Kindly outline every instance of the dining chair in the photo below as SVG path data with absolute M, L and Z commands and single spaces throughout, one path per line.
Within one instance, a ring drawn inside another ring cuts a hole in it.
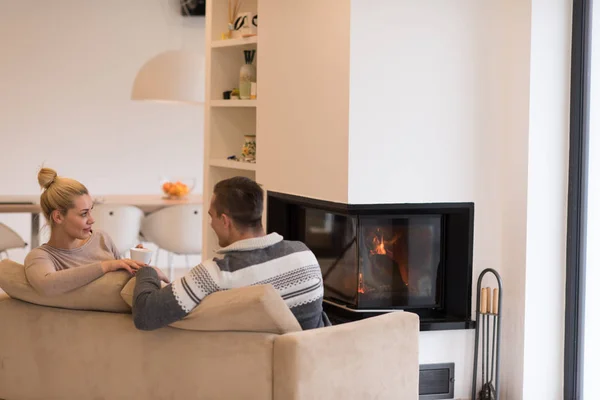
M 156 256 L 157 262 L 160 249 L 168 251 L 168 260 L 169 278 L 173 281 L 173 255 L 184 255 L 186 260 L 186 266 L 190 269 L 188 255 L 196 255 L 202 253 L 202 206 L 194 204 L 185 204 L 166 207 L 150 214 L 143 219 L 141 228 L 141 232 L 146 241 L 154 243 L 158 248 Z
M 91 214 L 95 220 L 93 227 L 106 232 L 111 238 L 115 244 L 121 256 L 124 256 L 129 249 L 140 243 L 139 235 L 141 224 L 144 214 L 142 210 L 137 207 L 129 205 L 95 204 Z
M 3 257 L 2 254 L 5 254 L 8 259 L 8 250 L 13 249 L 24 248 L 28 245 L 22 238 L 19 234 L 6 225 L 0 222 L 0 261 Z

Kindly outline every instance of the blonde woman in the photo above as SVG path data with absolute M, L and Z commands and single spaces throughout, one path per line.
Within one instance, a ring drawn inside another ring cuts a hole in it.
M 76 180 L 58 176 L 54 169 L 42 168 L 38 174 L 38 181 L 43 191 L 40 198 L 40 204 L 44 215 L 50 226 L 51 234 L 48 242 L 32 250 L 25 259 L 25 270 L 27 279 L 37 292 L 47 295 L 58 295 L 79 288 L 112 271 L 125 270 L 132 275 L 145 264 L 129 259 L 120 259 L 117 249 L 109 236 L 101 231 L 91 230 L 94 223 L 92 215 L 93 201 L 86 187 Z M 157 268 L 157 272 L 163 281 L 168 279 Z

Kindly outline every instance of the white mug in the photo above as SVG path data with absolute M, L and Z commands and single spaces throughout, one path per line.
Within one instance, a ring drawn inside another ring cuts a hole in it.
M 146 264 L 150 264 L 152 257 L 153 251 L 145 248 L 130 248 L 130 258 L 133 260 L 145 263 Z

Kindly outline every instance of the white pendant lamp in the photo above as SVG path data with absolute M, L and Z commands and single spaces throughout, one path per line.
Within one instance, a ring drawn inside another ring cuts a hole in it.
M 204 102 L 204 58 L 199 54 L 181 50 L 171 50 L 159 54 L 148 61 L 139 70 L 134 82 L 131 96 L 131 100 L 143 100 L 200 104 Z

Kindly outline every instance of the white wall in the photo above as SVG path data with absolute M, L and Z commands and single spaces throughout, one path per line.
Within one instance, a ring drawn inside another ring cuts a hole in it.
M 168 49 L 184 48 L 204 55 L 204 18 L 181 18 L 172 1 L 164 0 L 95 1 L 58 0 L 49 2 L 0 1 L 0 47 L 3 51 L 0 66 L 0 126 L 2 153 L 0 159 L 0 194 L 39 194 L 36 177 L 38 167 L 43 163 L 57 170 L 60 174 L 81 180 L 93 194 L 160 194 L 159 180 L 161 176 L 198 178 L 195 192 L 201 192 L 203 160 L 203 107 L 184 105 L 133 102 L 129 98 L 133 81 L 138 70 L 146 61 L 158 53 Z M 24 215 L 10 216 L 0 214 L 0 221 L 7 221 L 25 237 L 29 236 L 28 217 Z M 19 260 L 24 253 L 12 252 L 11 257 Z
M 571 16 L 572 2 L 567 0 L 532 0 L 530 107 L 527 212 L 527 242 L 524 341 L 524 380 L 523 398 L 563 399 L 563 377 L 566 235 L 569 111 Z
M 506 117 L 515 118 L 507 110 L 509 100 L 505 85 L 510 69 L 504 51 L 511 38 L 506 35 L 506 22 L 514 23 L 524 12 L 509 4 L 468 0 L 450 2 L 381 0 L 378 8 L 363 0 L 352 0 L 349 153 L 349 203 L 392 203 L 475 202 L 473 301 L 474 311 L 477 277 L 484 268 L 493 268 L 503 273 L 502 222 L 503 194 L 513 188 L 503 186 L 503 148 Z M 455 398 L 470 397 L 474 342 L 474 331 L 443 331 L 420 333 L 420 363 L 455 362 Z M 528 57 L 518 72 L 522 76 L 528 77 Z M 519 38 L 525 45 L 530 35 L 526 30 Z M 518 133 L 526 138 L 526 118 Z M 521 93 L 523 110 L 527 110 L 526 93 Z M 384 25 L 394 34 L 381 35 Z
M 448 2 L 389 0 L 377 2 L 378 6 L 366 0 L 352 0 L 351 24 L 349 162 L 349 203 L 405 203 L 472 201 L 476 191 L 477 165 L 486 161 L 478 146 L 494 137 L 493 110 L 488 99 L 493 97 L 490 72 L 492 65 L 486 61 L 494 54 L 489 42 L 493 31 L 492 7 L 486 2 L 464 0 Z
M 500 381 L 503 399 L 521 399 L 523 395 L 524 319 L 526 257 L 527 189 L 528 181 L 529 111 L 531 44 L 531 2 L 518 0 L 507 2 L 497 22 L 498 39 L 495 43 L 502 61 L 500 65 L 504 72 L 497 77 L 496 81 L 502 86 L 501 105 L 503 114 L 501 124 L 502 129 L 500 145 L 497 150 L 501 155 L 501 160 L 497 167 L 500 171 L 499 194 L 501 205 L 499 210 L 501 235 L 498 239 L 501 246 L 501 273 L 504 285 L 502 312 L 503 316 L 500 358 L 501 362 Z
M 566 197 L 571 3 L 565 0 L 537 1 L 482 2 L 469 0 L 450 2 L 380 0 L 377 7 L 363 0 L 352 0 L 349 151 L 349 203 L 405 203 L 469 201 L 475 202 L 474 285 L 481 270 L 491 267 L 499 271 L 504 281 L 503 344 L 501 362 L 503 399 L 532 398 L 557 399 L 562 397 Z M 456 398 L 468 397 L 472 370 L 473 331 L 421 333 L 420 362 L 456 362 Z M 381 35 L 384 26 L 389 28 L 387 35 Z

